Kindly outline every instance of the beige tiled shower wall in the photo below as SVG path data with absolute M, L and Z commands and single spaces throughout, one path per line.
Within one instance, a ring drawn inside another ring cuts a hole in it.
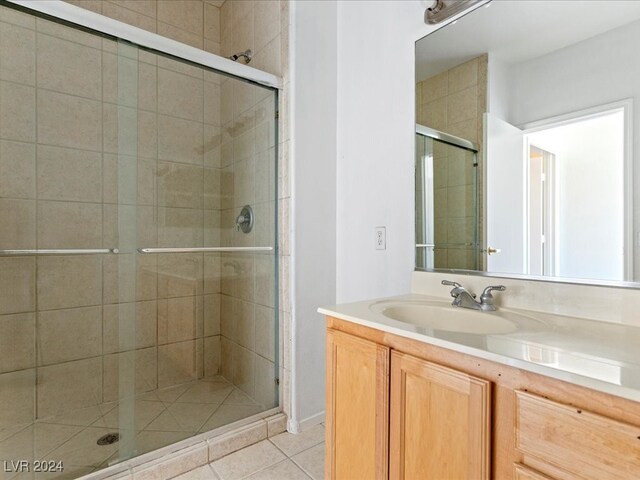
M 273 145 L 272 117 L 275 107 L 269 98 L 250 86 L 222 77 L 219 87 L 220 159 L 220 171 L 208 172 L 221 187 L 220 217 L 213 222 L 222 222 L 220 244 L 232 246 L 272 245 L 273 196 L 277 185 L 264 183 L 264 177 L 273 178 L 273 158 L 277 152 L 278 174 L 277 178 L 279 247 L 278 265 L 273 265 L 273 258 L 266 255 L 226 255 L 219 265 L 209 267 L 210 273 L 219 268 L 219 293 L 211 297 L 212 308 L 220 312 L 220 331 L 222 352 L 220 372 L 260 403 L 273 405 L 275 354 L 274 323 L 278 318 L 280 339 L 278 346 L 280 388 L 279 392 L 285 412 L 289 409 L 289 358 L 291 310 L 289 292 L 289 212 L 290 200 L 288 151 L 289 147 L 288 100 L 289 96 L 289 0 L 103 0 L 76 0 L 69 2 L 124 22 L 226 57 L 250 48 L 254 54 L 250 66 L 282 77 L 284 87 L 279 93 L 278 145 Z M 228 229 L 244 204 L 251 205 L 256 215 L 256 229 L 249 236 Z M 277 266 L 279 274 L 278 306 L 273 297 L 273 272 Z M 209 178 L 205 178 L 205 185 L 211 185 Z M 211 342 L 204 339 L 204 349 Z
M 113 42 L 4 8 L 0 17 L 0 217 L 0 249 L 83 249 L 121 247 L 121 255 L 52 256 L 0 258 L 0 424 L 4 427 L 118 399 L 120 370 L 130 368 L 134 371 L 136 394 L 218 374 L 220 361 L 220 259 L 212 255 L 131 255 L 133 246 L 199 246 L 220 241 L 219 137 L 219 76 L 126 47 L 120 48 Z
M 469 156 L 463 150 L 440 144 L 434 145 L 435 229 L 436 244 L 450 244 L 471 243 L 475 226 L 478 230 L 478 238 L 480 242 L 483 237 L 482 178 L 483 116 L 487 106 L 487 55 L 485 54 L 416 84 L 416 111 L 417 123 L 472 141 L 479 146 L 477 173 L 478 197 L 478 225 L 473 224 L 473 189 L 471 175 L 463 175 Z M 435 248 L 434 260 L 436 268 L 474 268 L 476 255 L 482 258 L 477 249 L 456 247 L 447 248 Z
M 222 260 L 221 305 L 221 373 L 261 404 L 276 405 L 277 401 L 274 379 L 277 373 L 284 387 L 289 377 L 287 358 L 290 309 L 288 281 L 290 260 L 289 242 L 288 127 L 286 110 L 289 89 L 288 68 L 288 40 L 289 24 L 288 1 L 226 1 L 220 8 L 221 42 L 220 55 L 227 56 L 249 49 L 255 53 L 250 66 L 284 77 L 284 88 L 280 93 L 278 123 L 272 122 L 276 107 L 271 98 L 228 79 L 223 80 L 221 86 L 222 161 L 225 204 L 222 211 L 222 224 L 233 222 L 243 205 L 251 205 L 256 216 L 256 225 L 250 235 L 230 230 L 223 240 L 224 245 L 247 246 L 273 246 L 273 231 L 260 226 L 274 226 L 264 218 L 273 219 L 275 214 L 274 198 L 277 187 L 278 206 L 279 254 L 277 266 L 272 255 L 225 255 Z M 252 190 L 253 180 L 266 176 L 272 179 L 267 192 L 260 188 Z M 288 413 L 288 389 L 279 389 L 284 407 Z M 274 273 L 277 268 L 279 272 L 278 299 L 274 298 Z M 281 340 L 277 345 L 274 333 L 277 318 Z M 278 158 L 278 179 L 275 183 L 275 158 Z M 273 143 L 276 124 L 278 128 L 278 145 Z M 279 373 L 275 371 L 276 355 L 281 366 Z

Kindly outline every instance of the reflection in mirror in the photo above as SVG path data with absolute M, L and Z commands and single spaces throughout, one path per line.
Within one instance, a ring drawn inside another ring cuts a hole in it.
M 416 123 L 441 135 L 451 135 L 473 144 L 478 152 L 465 159 L 453 146 L 416 132 L 416 268 L 483 270 L 493 273 L 610 281 L 640 281 L 640 198 L 633 199 L 634 186 L 639 186 L 640 167 L 634 168 L 634 158 L 639 159 L 640 143 L 631 141 L 640 126 L 640 119 L 635 119 L 634 100 L 640 91 L 640 2 L 613 1 L 535 1 L 504 0 L 491 2 L 416 42 Z

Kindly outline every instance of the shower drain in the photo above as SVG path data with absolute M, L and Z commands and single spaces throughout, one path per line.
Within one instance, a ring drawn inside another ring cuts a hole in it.
M 104 435 L 97 440 L 97 444 L 102 446 L 105 445 L 110 445 L 119 441 L 120 437 L 120 433 L 109 433 Z

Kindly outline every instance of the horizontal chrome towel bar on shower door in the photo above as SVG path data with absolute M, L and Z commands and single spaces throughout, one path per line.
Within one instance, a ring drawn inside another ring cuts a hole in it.
M 245 252 L 249 253 L 253 252 L 272 251 L 274 247 L 194 247 L 192 248 L 189 247 L 185 248 L 139 248 L 138 252 L 143 254 L 160 253 L 198 253 L 221 252 Z
M 119 250 L 116 248 L 111 249 L 26 249 L 4 250 L 0 250 L 0 256 L 20 256 L 43 255 L 81 255 L 104 254 L 118 254 Z

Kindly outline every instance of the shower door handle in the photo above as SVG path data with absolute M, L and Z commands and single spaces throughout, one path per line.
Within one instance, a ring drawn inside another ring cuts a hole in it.
M 82 255 L 105 254 L 117 254 L 120 252 L 116 247 L 111 249 L 24 249 L 0 250 L 0 256 L 23 256 L 46 255 Z

